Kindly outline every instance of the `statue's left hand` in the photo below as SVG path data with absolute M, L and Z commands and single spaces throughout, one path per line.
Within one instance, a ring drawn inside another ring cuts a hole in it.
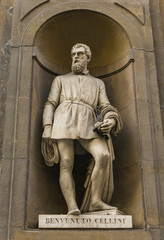
M 116 122 L 117 121 L 113 118 L 109 119 L 106 119 L 104 120 L 102 125 L 101 126 L 101 131 L 103 134 L 104 135 L 108 135 L 106 134 L 110 133 L 111 129 L 115 126 Z
M 45 124 L 43 133 L 42 138 L 47 138 L 48 139 L 49 138 L 50 140 L 52 130 L 52 126 L 50 125 L 46 125 Z

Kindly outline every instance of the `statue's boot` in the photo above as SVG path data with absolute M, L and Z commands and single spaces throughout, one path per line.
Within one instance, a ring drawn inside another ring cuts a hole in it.
M 67 214 L 68 215 L 80 215 L 81 213 L 79 209 L 78 208 L 74 208 L 70 210 Z

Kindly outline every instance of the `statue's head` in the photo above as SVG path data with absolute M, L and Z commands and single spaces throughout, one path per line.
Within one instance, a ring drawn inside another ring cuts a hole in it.
M 77 43 L 77 44 L 73 46 L 71 51 L 72 61 L 72 71 L 76 74 L 80 74 L 84 72 L 86 69 L 87 71 L 87 65 L 91 59 L 91 52 L 90 48 L 86 45 L 85 44 Z
M 86 45 L 81 43 L 77 43 L 77 44 L 73 46 L 71 51 L 71 55 L 73 58 L 73 55 L 75 51 L 75 50 L 80 48 L 80 50 L 82 50 L 85 54 L 87 57 L 87 59 L 88 63 L 91 59 L 91 52 L 90 48 Z

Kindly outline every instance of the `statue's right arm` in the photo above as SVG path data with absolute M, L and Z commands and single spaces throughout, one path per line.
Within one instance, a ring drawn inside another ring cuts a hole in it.
M 44 129 L 42 137 L 45 138 L 50 138 L 51 134 L 52 127 L 53 123 L 53 120 L 54 112 L 59 103 L 61 90 L 61 84 L 60 77 L 56 77 L 53 82 L 51 88 L 47 101 L 45 104 L 44 110 L 43 113 L 43 125 Z

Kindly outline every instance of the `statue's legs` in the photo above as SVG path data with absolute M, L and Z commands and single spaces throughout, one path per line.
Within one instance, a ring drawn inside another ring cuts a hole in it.
M 99 137 L 91 140 L 80 140 L 80 144 L 94 157 L 95 161 L 95 165 L 92 173 L 91 180 L 92 184 L 91 191 L 91 198 L 89 210 L 90 211 L 105 210 L 112 209 L 115 208 L 103 202 L 101 198 L 105 179 L 104 176 L 105 171 L 108 165 L 109 164 L 113 164 L 109 162 L 110 158 L 110 154 L 108 148 L 107 143 L 103 137 Z
M 62 140 L 57 140 L 58 147 L 60 155 L 60 184 L 62 192 L 68 207 L 68 214 L 80 215 L 78 214 L 80 214 L 80 210 L 79 210 L 76 202 L 75 189 L 75 185 L 74 180 L 72 174 L 73 167 L 74 163 L 74 140 L 70 139 L 60 139 Z

